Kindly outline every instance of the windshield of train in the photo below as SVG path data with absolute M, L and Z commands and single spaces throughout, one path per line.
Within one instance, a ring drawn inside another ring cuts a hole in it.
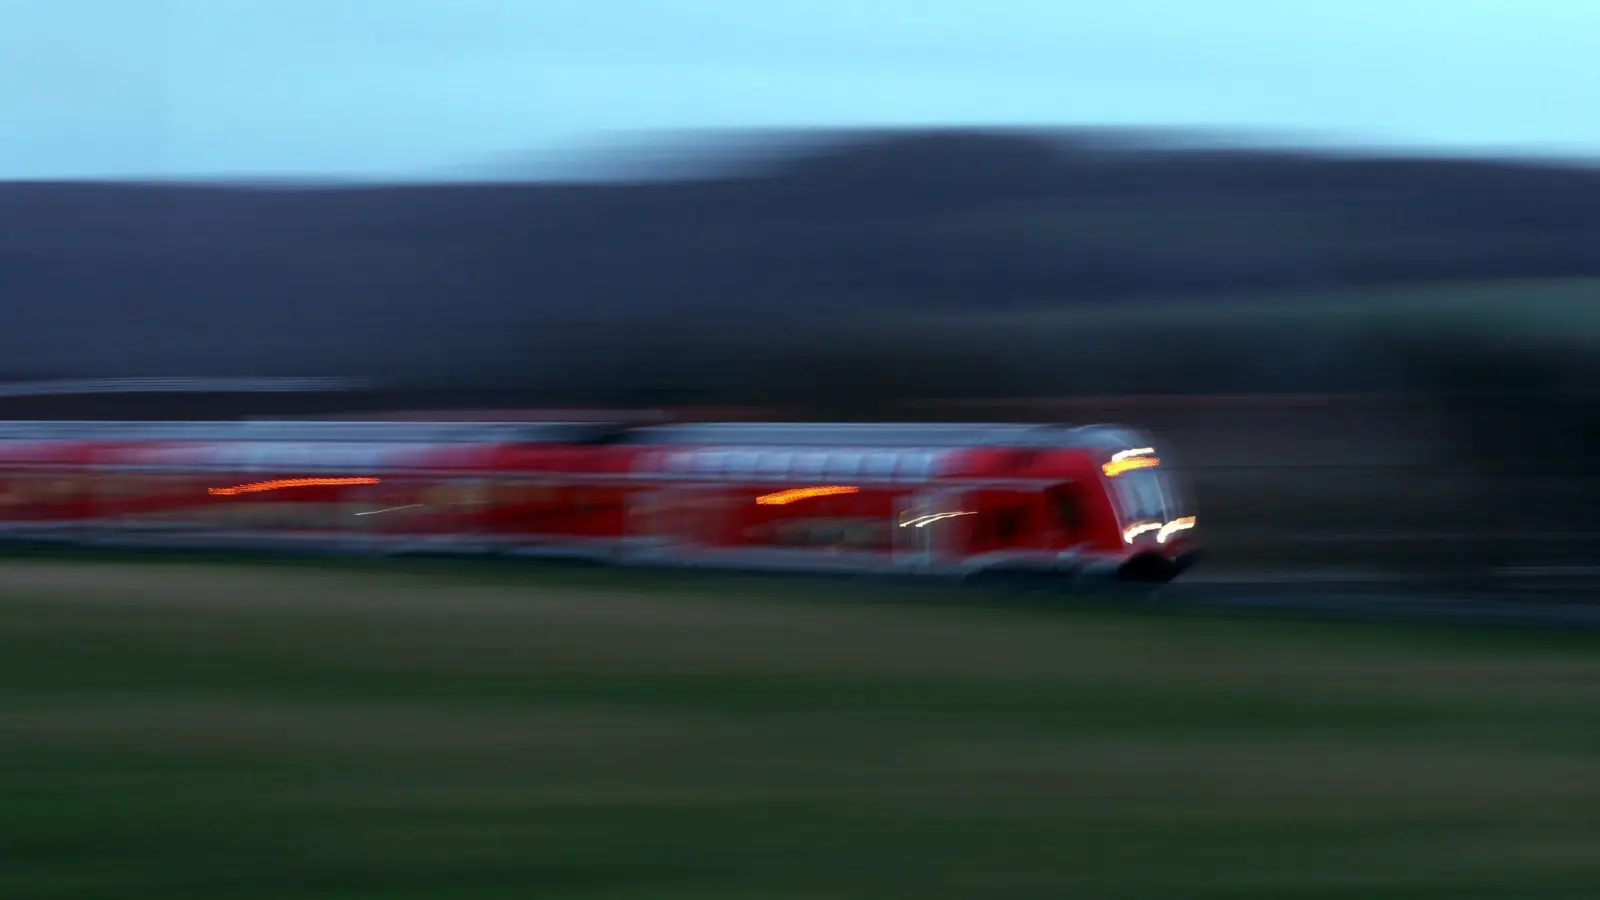
M 1154 468 L 1126 471 L 1110 479 L 1123 512 L 1124 523 L 1143 522 L 1165 522 L 1169 512 L 1175 512 L 1175 500 L 1164 475 Z

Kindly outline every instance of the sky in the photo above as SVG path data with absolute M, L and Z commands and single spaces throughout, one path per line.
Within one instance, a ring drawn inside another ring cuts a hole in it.
M 306 178 L 434 180 L 513 170 L 535 177 L 583 177 L 607 146 L 667 147 L 651 134 L 711 130 L 939 126 L 1110 126 L 1197 128 L 1300 143 L 1600 157 L 1600 0 L 0 0 L 0 178 Z

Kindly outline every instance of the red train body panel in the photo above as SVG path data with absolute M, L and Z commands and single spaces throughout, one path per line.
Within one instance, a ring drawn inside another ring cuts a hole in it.
M 579 423 L 267 423 L 0 423 L 0 530 L 9 535 L 68 542 L 161 545 L 302 546 L 346 552 L 441 551 L 589 557 L 613 562 L 958 575 L 1017 569 L 1165 581 L 1183 571 L 1197 556 L 1194 509 L 1172 468 L 1139 433 L 1112 426 L 716 424 L 611 429 Z

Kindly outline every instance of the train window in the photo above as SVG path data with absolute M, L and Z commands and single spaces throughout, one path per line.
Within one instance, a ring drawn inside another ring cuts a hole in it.
M 795 455 L 792 465 L 795 475 L 821 477 L 826 470 L 829 459 L 828 454 L 821 452 L 804 452 Z
M 853 477 L 860 474 L 866 458 L 862 453 L 850 452 L 827 454 L 823 465 L 823 472 L 825 476 Z
M 36 494 L 36 488 L 32 479 L 25 475 L 15 475 L 0 484 L 0 503 L 21 506 L 25 506 L 35 501 Z
M 575 487 L 570 490 L 568 507 L 574 512 L 582 514 L 596 512 L 616 505 L 613 499 L 611 491 L 603 487 Z
M 41 474 L 18 474 L 0 482 L 0 505 L 10 504 L 22 506 L 59 502 L 71 499 L 76 492 L 76 485 L 68 480 Z
M 780 475 L 793 466 L 794 454 L 777 452 L 760 453 L 754 468 L 759 472 L 766 475 Z
M 421 505 L 429 507 L 458 507 L 478 505 L 488 502 L 488 488 L 483 482 L 473 481 L 445 481 L 432 484 L 421 491 L 418 501 Z
M 866 456 L 864 462 L 864 470 L 870 477 L 889 477 L 893 472 L 899 460 L 899 454 L 891 452 L 873 452 Z
M 1146 469 L 1130 471 L 1111 479 L 1116 488 L 1127 521 L 1160 520 L 1165 518 L 1166 504 L 1159 473 Z
M 502 481 L 494 484 L 490 492 L 490 502 L 500 505 L 517 506 L 539 505 L 550 502 L 554 496 L 554 488 L 548 484 L 520 482 L 506 482 Z

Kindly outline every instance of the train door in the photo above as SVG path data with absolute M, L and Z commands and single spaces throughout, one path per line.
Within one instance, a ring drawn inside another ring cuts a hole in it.
M 649 489 L 640 490 L 631 495 L 627 524 L 627 536 L 632 544 L 644 552 L 664 552 L 674 545 L 684 530 L 683 513 L 687 509 L 690 492 L 677 485 L 668 484 Z
M 633 491 L 628 496 L 629 505 L 627 531 L 630 542 L 644 554 L 667 554 L 678 550 L 706 548 L 721 543 L 727 503 L 725 492 L 715 485 L 664 485 L 656 489 Z
M 892 561 L 897 567 L 914 568 L 931 568 L 944 560 L 952 545 L 953 520 L 969 514 L 962 506 L 963 491 L 933 489 L 902 494 L 896 500 L 894 533 L 892 545 Z
M 672 502 L 674 490 L 670 487 L 646 487 L 629 494 L 623 536 L 628 545 L 642 549 L 660 545 L 666 537 L 661 530 L 661 509 Z

